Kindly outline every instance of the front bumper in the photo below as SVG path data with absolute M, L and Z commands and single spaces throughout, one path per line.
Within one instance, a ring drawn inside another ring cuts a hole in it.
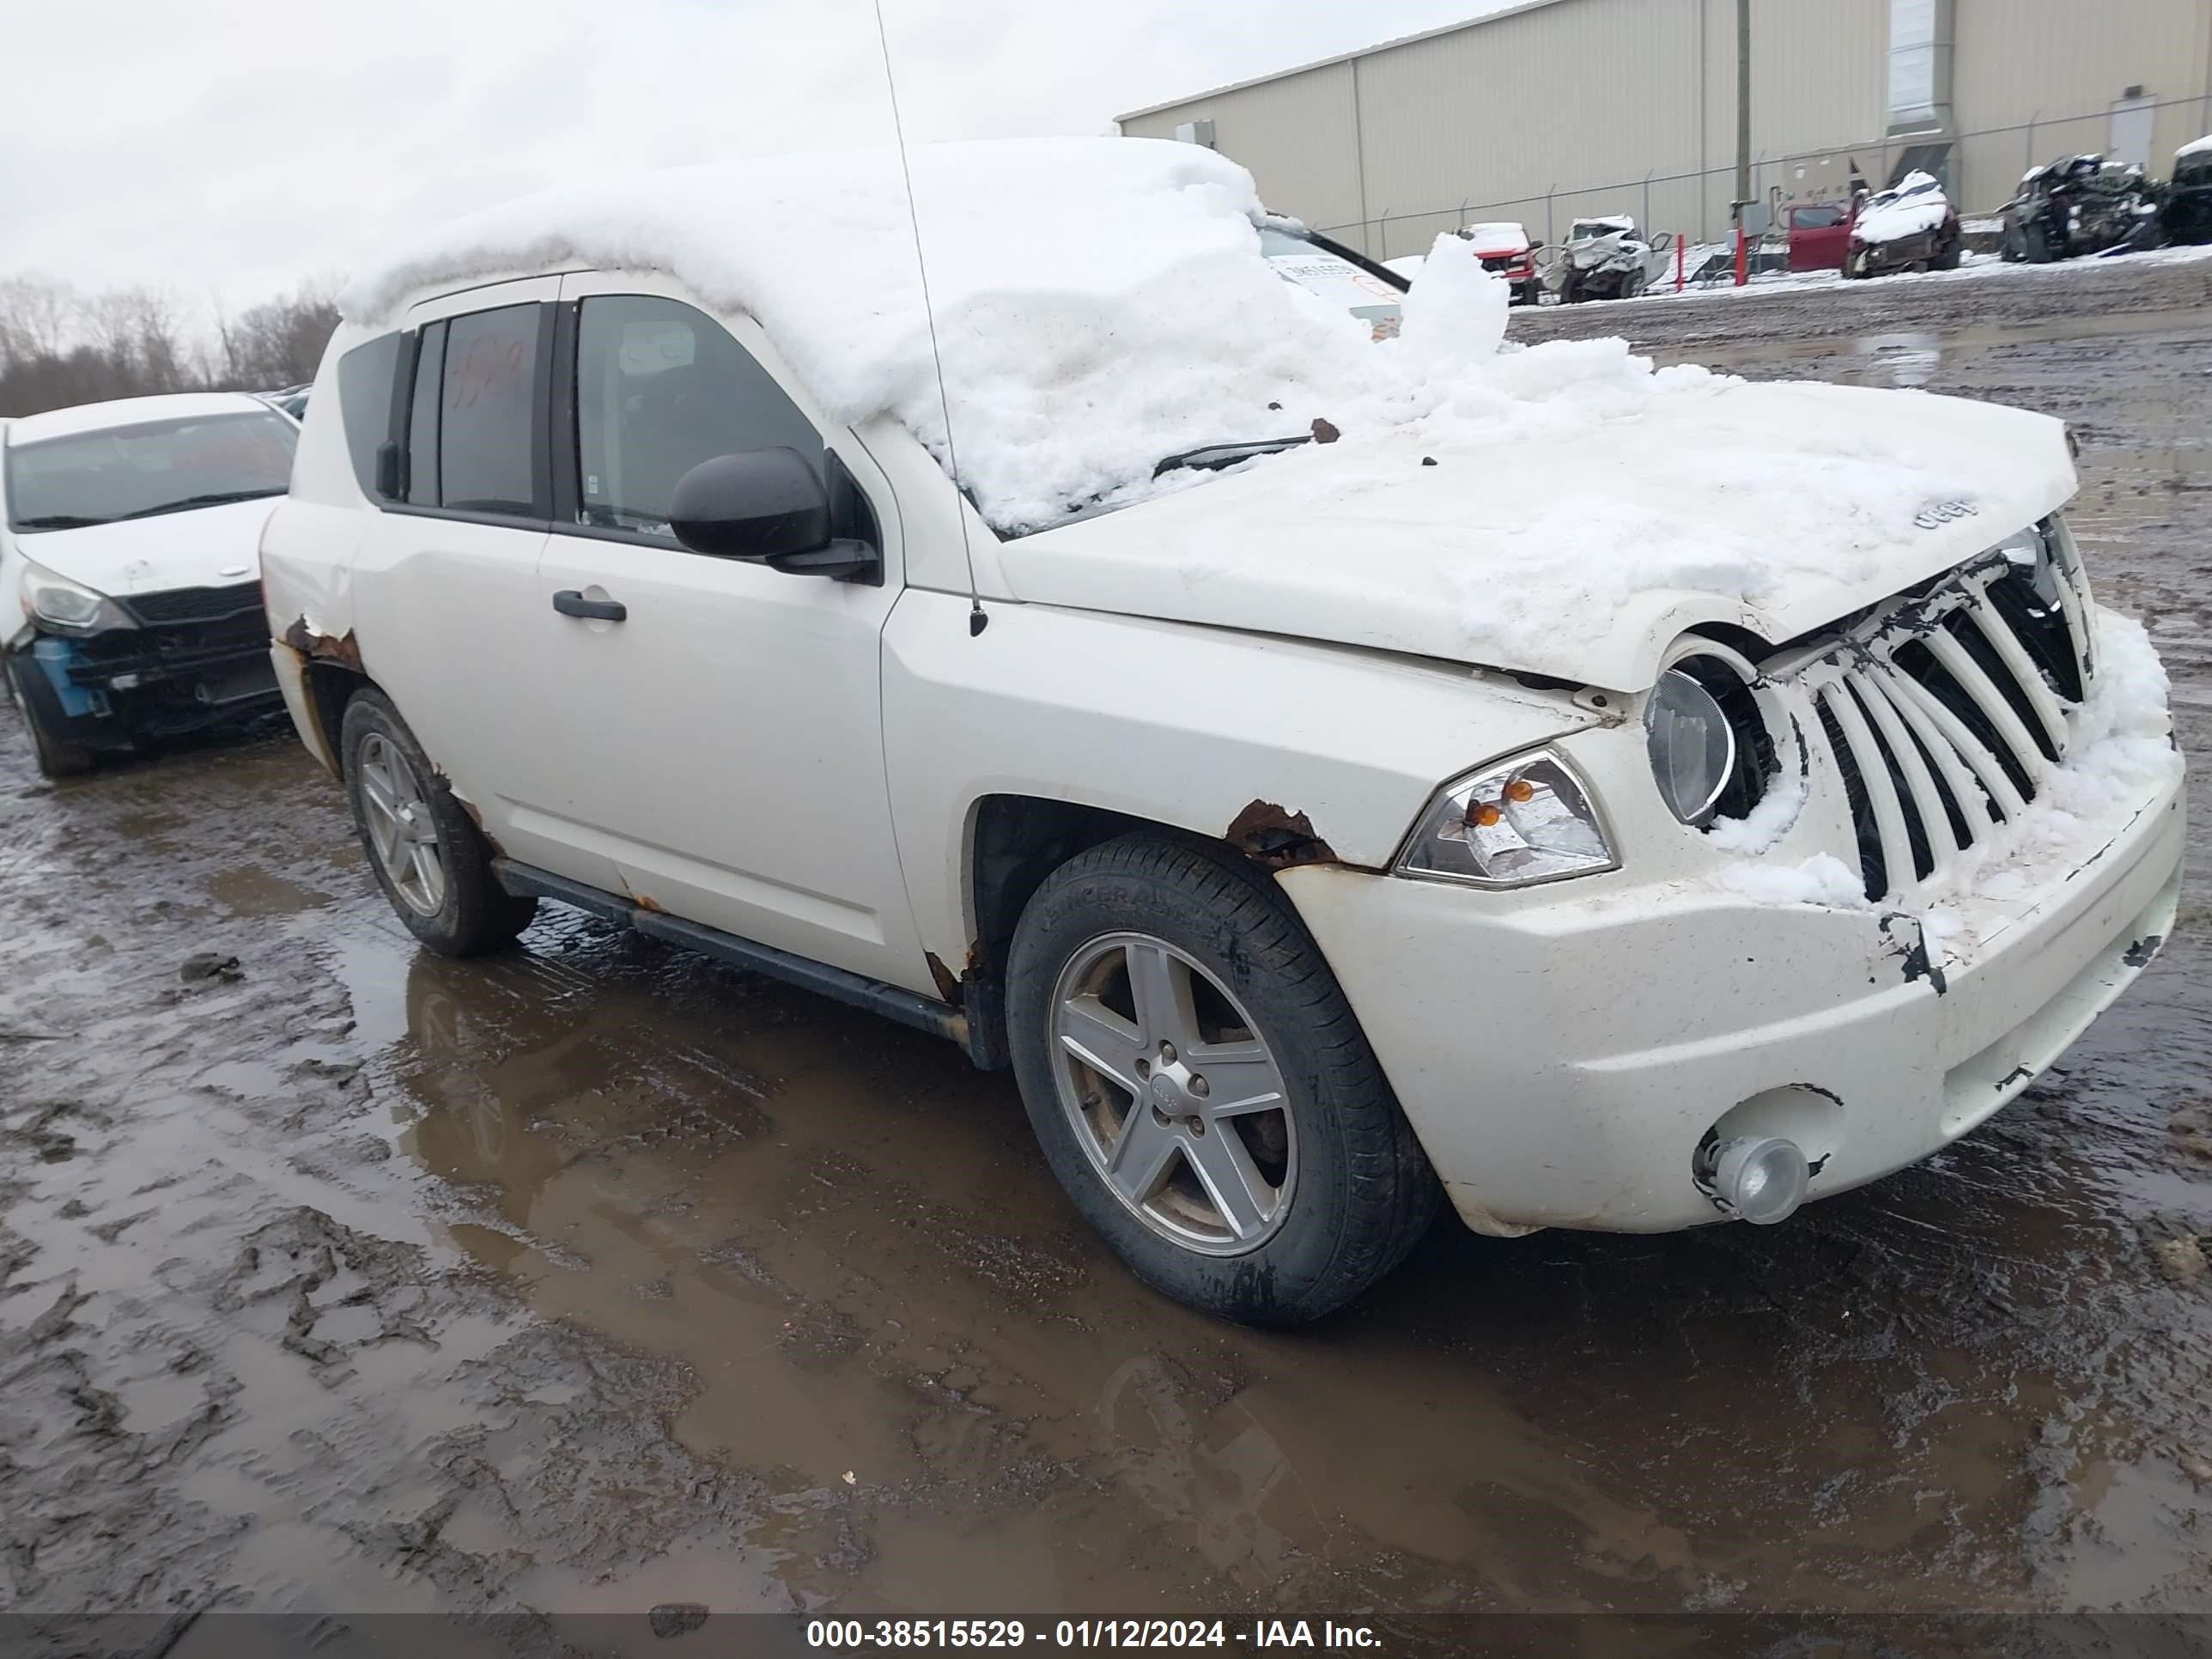
M 110 630 L 81 638 L 31 633 L 15 646 L 52 686 L 58 711 L 71 725 L 75 739 L 97 744 L 115 736 L 175 734 L 274 710 L 282 699 L 269 663 L 266 623 L 257 611 L 247 616 Z
M 1478 1231 L 1510 1234 L 1543 1226 L 1662 1232 L 1723 1218 L 1692 1178 L 1694 1149 L 1719 1117 L 1747 1101 L 1789 1125 L 1817 1167 L 1808 1194 L 1816 1199 L 1875 1179 L 1931 1154 L 1984 1121 L 2047 1067 L 2144 967 L 2172 930 L 2179 900 L 2185 811 L 2179 775 L 2104 848 L 2057 881 L 1966 962 L 1931 975 L 1915 923 L 1896 913 L 1759 902 L 1673 881 L 1573 896 L 1569 884 L 1550 890 L 1554 902 L 1508 908 L 1485 893 L 1322 866 L 1297 866 L 1278 877 L 1335 970 L 1415 1130 L 1463 1218 Z

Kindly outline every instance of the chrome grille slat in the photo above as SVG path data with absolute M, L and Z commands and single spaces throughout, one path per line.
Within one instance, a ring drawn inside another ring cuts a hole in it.
M 1848 677 L 1823 693 L 1823 701 L 1850 746 L 1859 783 L 1871 805 L 1888 883 L 1893 889 L 1908 880 L 1915 868 L 1904 802 L 1900 800 L 1888 766 L 1855 699 L 1847 688 Z
M 1954 862 L 1961 845 L 1933 775 L 1894 703 L 1887 684 L 1888 674 L 1879 670 L 1857 676 L 1856 684 L 1864 696 L 1868 711 L 1905 774 L 1909 792 L 1923 807 L 1922 817 L 1936 874 L 1941 874 Z M 1957 797 L 1957 785 L 1951 785 L 1953 795 Z
M 2091 656 L 2085 636 L 2087 603 L 2069 556 L 2058 562 L 2058 605 L 2031 600 L 2025 576 L 1992 554 L 1931 591 L 1897 601 L 1834 643 L 1775 673 L 1810 701 L 1816 719 L 1805 726 L 1805 741 L 1828 750 L 1869 899 L 1886 902 L 1946 872 L 1996 827 L 2025 811 L 2069 749 L 2075 689 L 2060 653 L 2070 650 L 2088 689 Z
M 2028 796 L 2031 799 L 2049 765 L 2043 752 L 2007 698 L 1967 649 L 1944 629 L 1932 629 L 1923 641 L 1935 657 L 1966 691 L 1983 717 L 1993 726 L 2029 781 Z
M 2051 749 L 2063 756 L 2067 747 L 2069 732 L 2063 708 L 2016 635 L 1990 605 L 1982 604 L 1969 609 L 1969 618 L 2011 672 L 2048 735 Z

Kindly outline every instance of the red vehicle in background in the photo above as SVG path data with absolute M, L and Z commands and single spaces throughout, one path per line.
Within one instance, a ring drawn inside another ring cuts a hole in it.
M 1504 279 L 1512 288 L 1512 302 L 1535 305 L 1543 287 L 1536 270 L 1533 245 L 1524 227 L 1517 222 L 1490 222 L 1466 225 L 1457 233 L 1474 245 L 1474 251 L 1485 268 Z
M 1850 207 L 1838 202 L 1796 203 L 1787 207 L 1788 269 L 1791 273 L 1844 269 L 1849 250 L 1853 216 Z

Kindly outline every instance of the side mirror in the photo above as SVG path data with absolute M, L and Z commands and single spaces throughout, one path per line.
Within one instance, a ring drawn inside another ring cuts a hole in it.
M 772 447 L 725 455 L 700 463 L 679 478 L 671 500 L 671 529 L 683 546 L 708 556 L 761 562 L 781 571 L 848 579 L 873 574 L 880 567 L 880 555 L 865 542 L 832 538 L 830 492 L 812 465 L 791 447 Z

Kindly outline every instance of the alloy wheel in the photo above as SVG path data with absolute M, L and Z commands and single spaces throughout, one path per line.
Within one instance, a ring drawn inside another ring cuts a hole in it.
M 421 779 L 407 757 L 383 735 L 373 732 L 362 742 L 357 759 L 362 813 L 371 847 L 394 892 L 409 908 L 427 918 L 438 916 L 444 904 L 447 888 L 447 872 L 435 821 Z
M 1274 1054 L 1237 999 L 1206 969 L 1167 941 L 1140 933 L 1115 933 L 1090 940 L 1073 954 L 1058 977 L 1052 1002 L 1054 1076 L 1060 1100 L 1097 1175 L 1147 1227 L 1183 1248 L 1213 1256 L 1244 1255 L 1270 1239 L 1290 1213 L 1298 1169 L 1297 1136 L 1282 1072 Z

